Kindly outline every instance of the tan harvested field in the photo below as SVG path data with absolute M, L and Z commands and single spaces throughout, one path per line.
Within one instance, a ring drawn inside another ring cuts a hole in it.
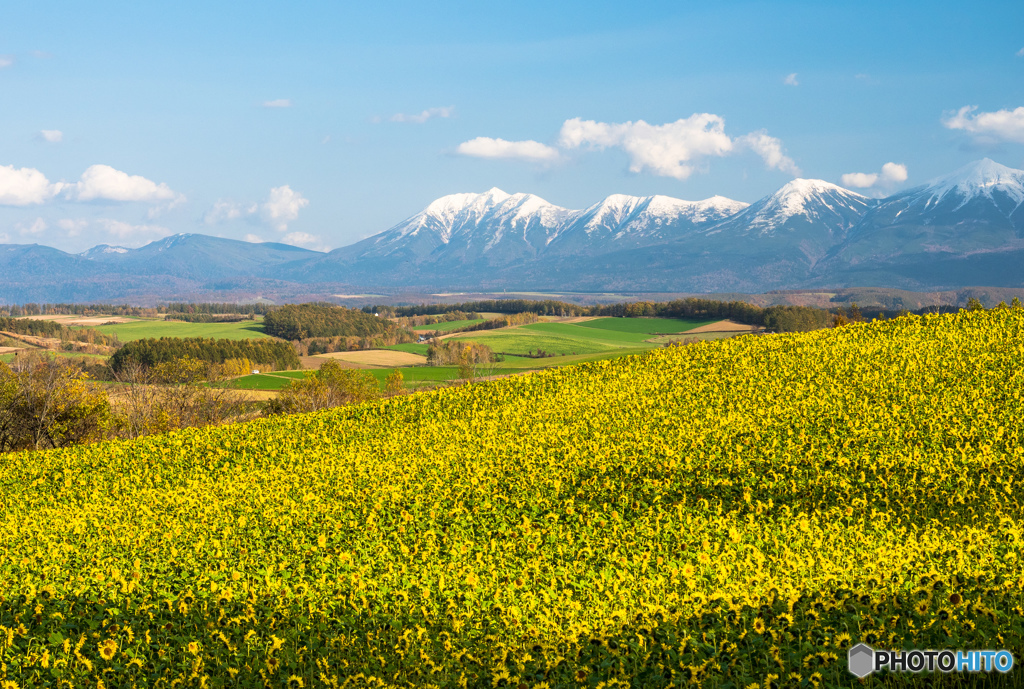
M 543 322 L 572 323 L 579 323 L 594 320 L 600 317 L 592 317 L 584 316 L 574 317 L 552 316 L 544 316 L 539 319 Z
M 0 347 L 0 355 L 7 354 L 15 352 L 20 351 L 25 348 L 15 347 Z
M 685 335 L 704 333 L 731 332 L 756 332 L 762 329 L 758 326 L 754 326 L 738 323 L 728 320 L 720 321 L 685 331 Z
M 300 356 L 299 359 L 302 370 L 318 370 L 325 360 L 323 355 L 319 356 L 315 355 L 313 356 Z M 339 364 L 344 368 L 360 368 L 356 365 L 345 361 L 339 361 Z
M 81 326 L 95 326 L 113 323 L 118 324 L 132 322 L 138 319 L 134 319 L 118 316 L 102 316 L 50 315 L 36 315 L 24 317 L 25 319 L 34 320 L 47 320 L 56 322 L 70 326 L 74 325 Z
M 426 365 L 426 357 L 408 352 L 385 350 L 364 350 L 360 351 L 338 352 L 318 355 L 310 358 L 330 358 L 349 363 L 380 367 L 390 367 Z

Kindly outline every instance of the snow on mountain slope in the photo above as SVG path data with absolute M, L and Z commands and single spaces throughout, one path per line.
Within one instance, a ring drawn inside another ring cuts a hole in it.
M 935 205 L 951 194 L 958 196 L 961 200 L 961 206 L 978 197 L 992 198 L 994 193 L 1000 192 L 1009 197 L 1019 206 L 1024 200 L 1024 171 L 1007 167 L 986 158 L 967 165 L 949 175 L 932 180 L 921 189 L 922 193 L 928 193 L 930 200 L 929 205 Z
M 825 181 L 813 179 L 794 179 L 771 195 L 760 200 L 724 223 L 712 229 L 710 235 L 726 225 L 737 228 L 745 235 L 773 236 L 777 230 L 798 219 L 806 223 L 814 223 L 830 229 L 849 229 L 871 205 L 872 201 L 866 197 Z
M 77 255 L 89 259 L 94 259 L 128 254 L 131 250 L 124 247 L 102 244 L 93 247 Z
M 605 241 L 655 241 L 700 225 L 719 220 L 745 208 L 747 204 L 717 196 L 696 203 L 663 196 L 638 197 L 615 194 L 584 210 L 567 210 L 532 194 L 509 194 L 495 187 L 480 194 L 454 194 L 439 198 L 422 211 L 384 232 L 340 251 L 355 260 L 378 259 L 401 255 L 406 260 L 424 260 L 428 257 L 466 260 L 480 258 L 510 260 L 532 258 L 546 251 L 582 249 L 584 245 L 596 249 Z

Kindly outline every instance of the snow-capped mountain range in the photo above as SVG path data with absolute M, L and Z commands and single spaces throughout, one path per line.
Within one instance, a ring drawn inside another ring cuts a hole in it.
M 546 289 L 592 291 L 750 292 L 805 287 L 880 286 L 941 290 L 963 286 L 1024 286 L 1024 172 L 984 159 L 926 184 L 875 200 L 821 180 L 797 179 L 750 205 L 718 196 L 696 202 L 661 196 L 638 197 L 615 194 L 583 210 L 564 209 L 530 193 L 509 194 L 499 189 L 445 196 L 386 231 L 325 254 L 280 244 L 255 244 L 200 235 L 175 235 L 137 249 L 100 245 L 76 256 L 38 245 L 0 245 L 0 301 L 41 301 L 124 298 L 141 290 L 265 289 L 270 284 L 306 285 L 339 284 L 380 289 Z

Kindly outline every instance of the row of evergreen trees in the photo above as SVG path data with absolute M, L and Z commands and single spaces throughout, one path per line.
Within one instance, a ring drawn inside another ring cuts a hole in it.
M 116 304 L 28 303 L 17 305 L 0 305 L 0 316 L 20 317 L 42 315 L 71 315 L 84 316 L 107 315 L 146 317 L 156 317 L 160 315 L 180 313 L 191 314 L 205 313 L 212 314 L 223 314 L 262 315 L 278 307 L 272 304 L 256 303 L 183 303 L 164 304 L 153 307 L 145 307 L 126 304 Z
M 781 306 L 761 307 L 741 301 L 727 302 L 709 299 L 688 298 L 666 302 L 652 302 L 646 301 L 587 306 L 551 300 L 502 299 L 460 303 L 393 307 L 385 306 L 365 307 L 364 312 L 406 317 L 455 312 L 491 312 L 508 314 L 533 313 L 540 315 L 610 317 L 654 317 L 694 319 L 698 320 L 727 319 L 750 325 L 761 326 L 776 332 L 804 331 L 831 326 L 833 315 L 829 310 L 799 306 Z
M 107 346 L 116 346 L 118 342 L 115 336 L 103 334 L 93 329 L 72 329 L 55 321 L 18 318 L 0 317 L 0 331 L 36 337 L 60 339 L 64 341 L 70 341 L 85 342 Z
M 324 303 L 308 303 L 280 307 L 266 314 L 263 322 L 265 334 L 288 340 L 301 340 L 312 338 L 347 336 L 362 337 L 385 336 L 391 334 L 398 329 L 398 325 L 384 318 L 380 318 L 368 312 L 336 306 Z
M 238 340 L 203 338 L 146 338 L 127 343 L 110 358 L 109 366 L 116 374 L 130 363 L 150 368 L 166 362 L 187 358 L 214 364 L 222 364 L 227 361 L 244 359 L 257 364 L 272 364 L 276 370 L 298 369 L 300 362 L 294 347 L 290 343 L 268 339 L 250 339 Z

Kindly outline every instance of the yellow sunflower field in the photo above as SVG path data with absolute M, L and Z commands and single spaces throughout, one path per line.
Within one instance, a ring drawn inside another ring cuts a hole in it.
M 54 451 L 0 455 L 0 687 L 591 687 L 770 687 L 923 685 L 939 677 L 874 675 L 861 683 L 846 670 L 846 650 L 861 640 L 878 648 L 1009 648 L 1024 648 L 1022 545 L 1024 309 L 1003 309 L 881 321 L 801 334 L 739 337 L 331 410 Z M 964 677 L 948 676 L 948 686 L 966 686 Z

